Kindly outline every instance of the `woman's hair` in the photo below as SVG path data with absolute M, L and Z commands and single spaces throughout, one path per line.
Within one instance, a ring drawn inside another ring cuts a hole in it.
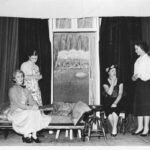
M 146 42 L 142 41 L 137 41 L 139 42 L 135 42 L 135 45 L 139 46 L 146 54 L 148 52 L 149 48 Z
M 106 68 L 106 71 L 108 74 L 110 70 L 114 68 L 115 68 L 117 72 L 117 65 L 112 65 Z
M 22 71 L 18 69 L 19 70 L 14 71 L 13 74 L 13 79 L 12 79 L 14 83 L 16 83 L 15 78 L 16 80 L 16 75 L 17 73 L 21 73 L 23 76 L 24 78 L 24 74 L 23 71 Z
M 34 51 L 29 51 L 28 56 L 38 56 L 38 54 L 36 50 L 32 50 Z

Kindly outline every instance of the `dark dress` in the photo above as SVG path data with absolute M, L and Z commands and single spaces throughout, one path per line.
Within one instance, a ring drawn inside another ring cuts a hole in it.
M 103 95 L 104 99 L 103 103 L 106 116 L 110 116 L 108 115 L 114 112 L 118 115 L 119 115 L 121 111 L 123 111 L 124 108 L 123 103 L 125 97 L 123 93 L 123 95 L 119 102 L 118 101 L 117 107 L 113 108 L 110 106 L 113 104 L 117 97 L 119 92 L 119 86 L 122 82 L 122 81 L 118 79 L 116 86 L 114 88 L 112 95 L 109 95 L 104 91 Z M 103 84 L 105 84 L 109 86 L 110 86 L 110 84 L 107 79 Z
M 139 79 L 136 81 L 135 94 L 134 103 L 133 107 L 134 105 L 134 115 L 137 116 L 150 116 L 150 80 L 146 81 L 143 81 Z

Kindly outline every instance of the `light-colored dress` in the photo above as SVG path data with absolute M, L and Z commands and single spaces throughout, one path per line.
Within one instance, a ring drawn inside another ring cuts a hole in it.
M 40 110 L 31 110 L 30 107 L 36 104 L 37 105 L 35 101 L 33 99 L 30 92 L 27 89 L 20 86 L 15 85 L 9 90 L 10 106 L 10 110 L 7 116 L 8 118 L 12 123 L 13 128 L 17 133 L 22 134 L 28 134 L 34 132 L 36 132 L 48 126 L 51 121 L 51 117 L 42 113 Z
M 29 61 L 25 62 L 21 65 L 21 70 L 24 72 L 25 76 L 24 85 L 25 83 L 26 88 L 32 92 L 32 95 L 34 99 L 38 104 L 40 106 L 42 106 L 42 102 L 41 93 L 39 86 L 38 81 L 37 79 L 27 79 L 26 76 L 29 75 L 40 75 L 39 68 L 36 64 L 33 64 Z

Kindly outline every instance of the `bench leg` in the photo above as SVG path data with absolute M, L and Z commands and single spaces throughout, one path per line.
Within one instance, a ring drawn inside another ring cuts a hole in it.
M 57 130 L 56 135 L 56 137 L 54 138 L 58 139 L 60 132 L 60 130 Z
M 66 130 L 65 135 L 65 137 L 68 137 L 68 130 Z
M 78 137 L 81 138 L 81 131 L 82 130 L 78 129 Z
M 74 130 L 70 129 L 70 140 L 74 139 L 73 138 L 73 131 Z

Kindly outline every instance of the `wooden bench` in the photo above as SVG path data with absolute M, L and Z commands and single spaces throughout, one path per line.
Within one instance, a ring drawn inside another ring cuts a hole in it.
M 78 137 L 81 138 L 82 138 L 82 136 L 81 132 L 84 128 L 84 123 L 77 123 L 77 125 L 75 125 L 72 123 L 50 123 L 49 126 L 48 126 L 44 129 L 52 130 L 56 130 L 56 133 L 55 138 L 58 139 L 60 134 L 61 129 L 62 130 L 66 130 L 65 136 L 68 137 L 69 134 L 70 140 L 74 139 L 73 138 L 73 130 L 77 130 L 78 134 Z M 4 119 L 0 118 L 0 130 L 1 128 L 4 132 L 4 137 L 7 138 L 9 133 L 9 130 L 12 129 L 12 124 L 10 120 L 9 122 L 6 118 Z M 52 107 L 48 108 L 43 108 L 42 106 L 41 110 L 44 111 L 52 111 L 53 109 Z M 80 122 L 83 118 L 85 116 L 83 113 L 83 115 L 78 122 Z
M 8 136 L 10 128 L 11 129 L 12 129 L 12 125 L 11 121 L 0 119 L 0 130 L 3 130 L 5 140 Z
M 60 134 L 60 131 L 64 129 L 65 130 L 66 130 L 65 136 L 68 137 L 69 134 L 70 140 L 74 139 L 73 138 L 73 130 L 77 130 L 78 132 L 78 137 L 81 138 L 81 132 L 84 128 L 84 124 L 80 124 L 75 126 L 74 124 L 70 123 L 71 124 L 65 123 L 67 124 L 63 123 L 65 124 L 51 124 L 47 127 L 44 129 L 52 130 L 56 129 L 57 131 L 56 130 L 56 134 L 55 138 L 58 139 Z M 12 129 L 12 125 L 11 121 L 5 120 L 0 119 L 0 129 L 4 131 L 4 137 L 6 140 L 7 136 L 8 138 L 9 130 Z
M 81 138 L 81 132 L 84 128 L 84 124 L 80 124 L 75 126 L 74 124 L 70 124 L 66 123 L 67 124 L 51 124 L 47 127 L 45 128 L 51 130 L 52 130 L 56 129 L 57 131 L 56 130 L 56 134 L 55 138 L 58 139 L 60 134 L 61 129 L 62 130 L 66 130 L 65 136 L 68 137 L 69 134 L 70 140 L 74 139 L 73 138 L 73 130 L 77 130 L 78 132 L 78 137 Z

